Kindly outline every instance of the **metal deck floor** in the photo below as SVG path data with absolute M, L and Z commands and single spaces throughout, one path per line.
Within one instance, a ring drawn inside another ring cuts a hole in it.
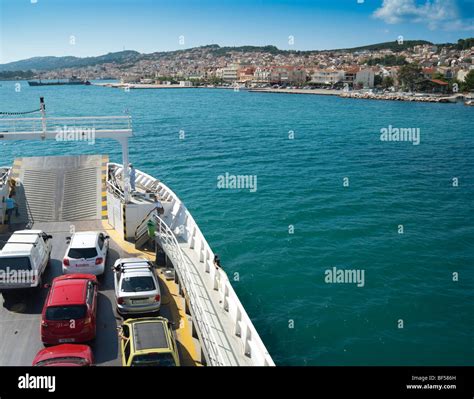
M 101 219 L 101 211 L 102 171 L 103 157 L 99 155 L 82 155 L 80 156 L 42 157 L 20 158 L 16 159 L 13 168 L 13 176 L 21 182 L 18 192 L 17 197 L 21 213 L 19 222 L 24 222 L 29 210 L 34 222 L 41 221 L 71 221 Z
M 0 366 L 29 366 L 37 352 L 43 348 L 40 336 L 41 311 L 48 291 L 43 288 L 38 291 L 32 290 L 10 293 L 4 293 L 0 300 L 0 362 Z M 93 346 L 97 364 L 110 365 L 120 365 L 118 347 L 118 341 L 116 328 L 118 324 L 114 312 L 113 276 L 110 267 L 117 258 L 128 255 L 123 253 L 118 245 L 111 240 L 107 263 L 108 269 L 103 277 L 99 277 L 100 291 L 98 296 L 97 337 Z M 36 222 L 33 228 L 44 230 L 49 234 L 53 235 L 51 261 L 45 272 L 43 283 L 51 283 L 54 278 L 62 274 L 61 263 L 67 247 L 66 238 L 69 234 L 69 222 Z M 93 221 L 89 222 L 76 222 L 76 231 L 99 230 L 103 229 L 101 221 Z

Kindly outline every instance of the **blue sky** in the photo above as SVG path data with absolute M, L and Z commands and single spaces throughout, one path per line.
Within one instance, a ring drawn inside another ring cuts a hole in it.
M 358 0 L 303 0 L 176 0 L 172 1 L 156 0 L 0 0 L 0 64 L 35 56 L 55 55 L 92 56 L 125 49 L 132 49 L 142 52 L 165 51 L 208 44 L 231 45 L 262 45 L 271 44 L 284 49 L 324 49 L 348 47 L 394 40 L 400 35 L 407 39 L 423 39 L 435 42 L 445 42 L 473 36 L 474 0 Z M 288 36 L 294 36 L 294 45 L 289 45 Z M 180 44 L 179 37 L 184 36 L 184 44 Z

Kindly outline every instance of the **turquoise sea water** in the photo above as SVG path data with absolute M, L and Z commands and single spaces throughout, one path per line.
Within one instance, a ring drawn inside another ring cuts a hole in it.
M 185 202 L 231 278 L 238 272 L 241 280 L 232 283 L 277 365 L 474 365 L 474 122 L 474 108 L 461 105 L 410 103 L 342 99 L 337 97 L 267 94 L 212 89 L 122 90 L 96 87 L 69 87 L 29 88 L 24 81 L 20 92 L 15 92 L 13 82 L 2 82 L 0 89 L 0 112 L 37 109 L 39 95 L 45 96 L 49 116 L 123 115 L 127 109 L 132 115 L 135 136 L 131 141 L 130 156 L 136 167 L 163 180 Z M 96 145 L 47 142 L 0 143 L 0 165 L 10 165 L 15 157 L 88 153 L 108 153 L 114 161 L 121 162 L 120 147 L 113 141 L 98 141 Z M 217 189 L 217 176 L 227 173 L 237 175 L 257 175 L 258 191 Z M 421 128 L 421 144 L 379 141 L 381 127 Z M 325 271 L 332 268 L 365 270 L 365 285 L 324 283 Z M 459 187 L 452 187 L 453 177 L 459 178 Z M 288 140 L 288 131 L 294 131 L 294 140 Z M 349 187 L 343 187 L 343 178 L 349 178 Z M 185 140 L 179 140 L 180 129 L 185 132 Z M 404 226 L 404 234 L 398 234 L 398 225 Z M 459 281 L 453 281 L 453 272 L 459 273 Z M 289 225 L 294 225 L 294 234 L 289 234 Z M 398 328 L 399 319 L 404 321 L 403 329 Z

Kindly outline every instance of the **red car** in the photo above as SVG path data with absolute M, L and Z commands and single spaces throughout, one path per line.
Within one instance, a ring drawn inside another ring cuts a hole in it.
M 98 284 L 97 279 L 94 275 L 84 274 L 70 274 L 58 277 L 54 279 L 47 297 L 42 313 L 41 330 L 40 328 L 42 342 L 46 345 L 52 345 L 64 343 L 70 343 L 87 342 L 93 340 L 96 334 L 96 321 Z
M 52 366 L 69 367 L 92 366 L 94 362 L 93 354 L 91 349 L 88 345 L 70 344 L 64 344 L 43 349 L 39 351 L 32 363 L 33 366 Z

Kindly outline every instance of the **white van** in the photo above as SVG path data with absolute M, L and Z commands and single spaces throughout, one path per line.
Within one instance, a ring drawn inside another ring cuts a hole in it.
M 23 230 L 14 232 L 0 252 L 0 290 L 21 289 L 35 287 L 41 287 L 41 282 L 42 276 L 50 259 L 52 244 L 51 246 L 52 237 L 40 230 Z

